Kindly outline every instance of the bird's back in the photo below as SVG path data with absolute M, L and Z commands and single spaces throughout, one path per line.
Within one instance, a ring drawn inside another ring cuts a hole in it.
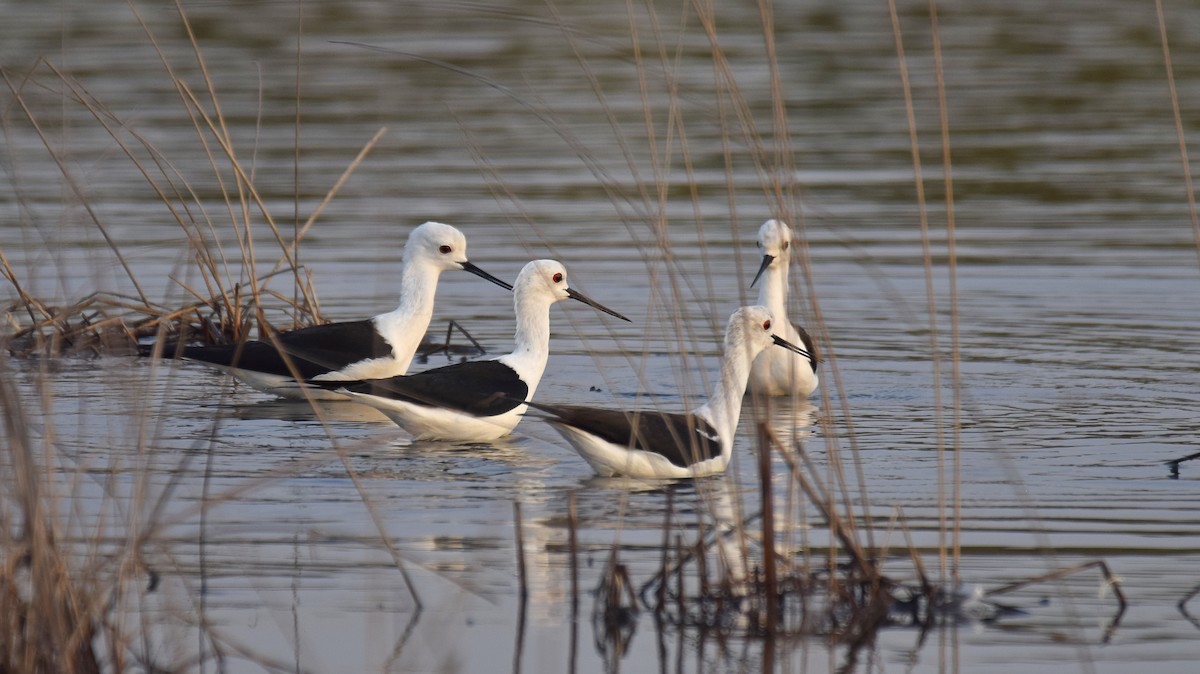
M 550 421 L 571 426 L 618 446 L 660 455 L 674 465 L 683 468 L 721 455 L 720 439 L 715 429 L 704 419 L 695 415 L 644 411 L 627 411 L 596 408 L 584 406 L 532 404 L 532 406 L 553 415 Z
M 513 369 L 495 360 L 484 360 L 461 363 L 404 376 L 348 382 L 321 382 L 322 386 L 343 388 L 347 391 L 407 402 L 428 407 L 440 407 L 462 412 L 478 417 L 495 416 L 506 413 L 522 405 L 529 392 L 529 387 Z
M 272 340 L 252 340 L 238 344 L 183 347 L 179 352 L 183 357 L 219 366 L 246 370 L 285 377 L 298 376 L 303 379 L 309 379 L 341 370 L 360 361 L 392 357 L 392 348 L 378 333 L 369 319 L 312 326 L 295 330 L 277 333 Z M 276 341 L 287 358 L 276 348 Z

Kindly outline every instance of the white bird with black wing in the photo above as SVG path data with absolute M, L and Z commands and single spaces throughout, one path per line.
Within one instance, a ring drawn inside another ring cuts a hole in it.
M 751 365 L 755 357 L 774 344 L 803 357 L 808 352 L 776 335 L 771 311 L 762 305 L 738 308 L 730 317 L 724 339 L 724 350 L 718 386 L 706 404 L 688 413 L 669 413 L 654 411 L 628 411 L 573 405 L 534 403 L 528 405 L 546 414 L 546 419 L 601 476 L 625 476 L 642 479 L 683 478 L 699 477 L 723 472 L 729 463 Z
M 406 376 L 344 383 L 314 382 L 348 395 L 354 400 L 376 407 L 417 439 L 474 442 L 488 441 L 509 434 L 520 420 L 543 375 L 549 356 L 550 306 L 565 299 L 574 299 L 627 322 L 626 317 L 593 301 L 569 286 L 565 266 L 554 260 L 535 260 L 522 269 L 514 285 L 514 302 L 516 317 L 516 347 L 512 353 L 492 359 L 459 363 Z
M 228 345 L 178 347 L 178 355 L 223 369 L 258 390 L 288 398 L 304 399 L 305 393 L 295 375 L 301 380 L 354 380 L 389 377 L 405 373 L 430 324 L 439 276 L 445 270 L 465 270 L 511 291 L 512 286 L 475 266 L 467 259 L 465 235 L 447 223 L 427 222 L 412 230 L 404 248 L 399 305 L 395 310 L 362 320 L 323 324 L 277 333 L 270 338 Z M 316 399 L 346 399 L 343 395 L 310 386 L 307 393 Z M 171 356 L 177 349 L 168 346 L 163 352 Z
M 753 364 L 750 375 L 749 388 L 752 393 L 770 396 L 809 396 L 820 384 L 817 373 L 818 353 L 812 339 L 806 331 L 788 320 L 787 307 L 790 262 L 793 237 L 792 229 L 781 220 L 767 220 L 760 228 L 757 243 L 763 255 L 760 266 L 751 286 L 763 281 L 759 288 L 758 303 L 769 308 L 776 318 L 776 332 L 786 340 L 804 348 L 804 356 L 772 349 L 763 352 Z

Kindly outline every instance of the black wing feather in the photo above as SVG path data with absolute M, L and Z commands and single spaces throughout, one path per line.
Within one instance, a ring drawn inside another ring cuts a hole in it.
M 290 377 L 294 376 L 292 369 L 282 355 L 270 344 L 254 340 L 242 344 L 209 346 L 188 346 L 181 349 L 183 357 L 216 365 L 239 368 L 263 373 Z M 291 363 L 300 376 L 305 379 L 325 374 L 329 371 L 328 367 L 297 357 L 291 357 Z
M 391 356 L 392 348 L 376 330 L 372 319 L 317 325 L 276 334 L 278 341 L 288 359 L 283 357 L 272 342 L 257 340 L 248 341 L 243 344 L 206 346 L 190 346 L 182 348 L 182 355 L 187 358 L 215 364 L 283 376 L 293 376 L 293 369 L 287 365 L 289 359 L 302 379 L 307 379 L 338 370 L 361 360 Z
M 793 325 L 800 337 L 802 342 L 801 346 L 809 352 L 810 356 L 808 360 L 814 372 L 816 372 L 820 358 L 815 342 L 807 331 L 803 327 L 793 324 Z
M 311 382 L 326 388 L 348 390 L 430 407 L 443 407 L 481 417 L 500 415 L 522 405 L 529 393 L 529 387 L 512 368 L 492 359 L 460 363 L 408 375 L 389 378 L 346 382 L 327 381 Z
M 530 406 L 553 415 L 555 421 L 580 429 L 614 444 L 661 455 L 674 465 L 684 468 L 719 455 L 721 450 L 716 430 L 702 418 L 689 414 L 664 413 L 653 411 L 627 411 L 595 408 L 582 406 L 530 403 Z
M 324 365 L 331 370 L 337 370 L 359 361 L 374 358 L 389 357 L 393 355 L 393 347 L 378 333 L 373 318 L 364 320 L 340 322 L 307 327 L 277 334 L 278 341 L 289 355 Z

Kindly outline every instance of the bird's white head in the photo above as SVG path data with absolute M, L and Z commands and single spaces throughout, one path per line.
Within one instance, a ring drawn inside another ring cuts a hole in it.
M 569 286 L 566 267 L 556 260 L 543 259 L 528 262 L 518 276 L 514 288 L 517 297 L 516 301 L 519 306 L 523 300 L 544 301 L 548 305 L 567 299 L 574 299 L 618 318 L 628 321 L 626 317 L 592 300 Z
M 741 307 L 732 314 L 728 323 L 725 338 L 725 348 L 727 353 L 743 353 L 750 362 L 766 348 L 772 345 L 777 345 L 805 356 L 810 355 L 803 347 L 790 343 L 777 335 L 774 329 L 774 316 L 766 306 L 756 305 Z
M 772 344 L 774 318 L 771 311 L 765 306 L 756 305 L 740 307 L 730 316 L 725 336 L 725 349 L 727 353 L 745 352 L 747 357 L 751 360 L 766 348 Z
M 724 447 L 727 451 L 740 416 L 741 404 L 746 388 L 751 364 L 762 351 L 774 344 L 802 354 L 807 352 L 776 335 L 774 329 L 774 316 L 769 308 L 759 305 L 740 307 L 730 317 L 726 330 L 719 388 L 704 406 L 694 412 L 707 419 L 716 426 Z
M 516 347 L 513 353 L 500 358 L 500 361 L 512 367 L 529 387 L 528 395 L 532 396 L 547 363 L 550 334 L 550 305 L 566 299 L 575 299 L 611 315 L 628 320 L 623 316 L 591 300 L 569 287 L 566 268 L 559 262 L 552 260 L 537 260 L 526 263 L 514 283 L 514 306 L 517 319 L 515 341 Z
M 783 221 L 775 219 L 769 219 L 759 229 L 757 241 L 758 247 L 764 255 L 770 255 L 778 259 L 790 259 L 790 248 L 794 234 L 792 228 Z
M 552 303 L 567 299 L 569 287 L 566 267 L 556 260 L 543 259 L 531 261 L 523 267 L 514 284 L 514 292 L 523 296 L 540 296 Z
M 417 261 L 434 266 L 442 270 L 461 270 L 463 263 L 468 262 L 466 237 L 461 231 L 451 225 L 430 221 L 419 226 L 410 233 L 404 252 L 405 264 Z
M 793 230 L 781 220 L 769 219 L 759 229 L 757 240 L 757 245 L 763 257 L 761 265 L 751 285 L 755 285 L 768 268 L 782 268 L 786 270 L 790 260 L 793 237 Z
M 485 272 L 470 262 L 467 256 L 467 244 L 465 235 L 455 227 L 442 223 L 430 221 L 419 226 L 412 231 L 406 244 L 404 252 L 404 263 L 407 268 L 416 268 L 433 269 L 437 273 L 450 270 L 464 270 L 510 290 L 513 288 L 507 283 Z

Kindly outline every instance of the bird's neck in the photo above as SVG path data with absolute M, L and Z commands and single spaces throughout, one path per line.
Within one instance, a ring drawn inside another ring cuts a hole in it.
M 432 313 L 440 271 L 418 263 L 414 261 L 406 261 L 403 267 L 401 275 L 401 294 L 397 309 L 392 313 L 403 313 L 413 316 L 432 316 Z
M 500 359 L 515 369 L 529 388 L 528 396 L 532 396 L 547 364 L 549 352 L 550 326 L 550 303 L 519 296 L 514 301 L 515 311 L 517 318 L 514 351 Z
M 432 317 L 439 272 L 425 268 L 418 264 L 405 263 L 401 275 L 401 293 L 397 309 L 374 318 L 376 327 L 393 349 L 394 356 L 398 361 L 410 361 L 426 332 Z M 409 365 L 405 362 L 404 369 Z
M 741 343 L 727 344 L 718 384 L 707 404 L 697 410 L 696 414 L 706 418 L 713 424 L 721 437 L 723 453 L 730 451 L 733 439 L 740 417 L 743 398 L 746 390 L 751 361 L 746 345 Z
M 789 277 L 787 260 L 777 260 L 775 264 L 768 268 L 759 291 L 758 300 L 759 304 L 767 307 L 773 314 L 776 320 L 785 320 Z

